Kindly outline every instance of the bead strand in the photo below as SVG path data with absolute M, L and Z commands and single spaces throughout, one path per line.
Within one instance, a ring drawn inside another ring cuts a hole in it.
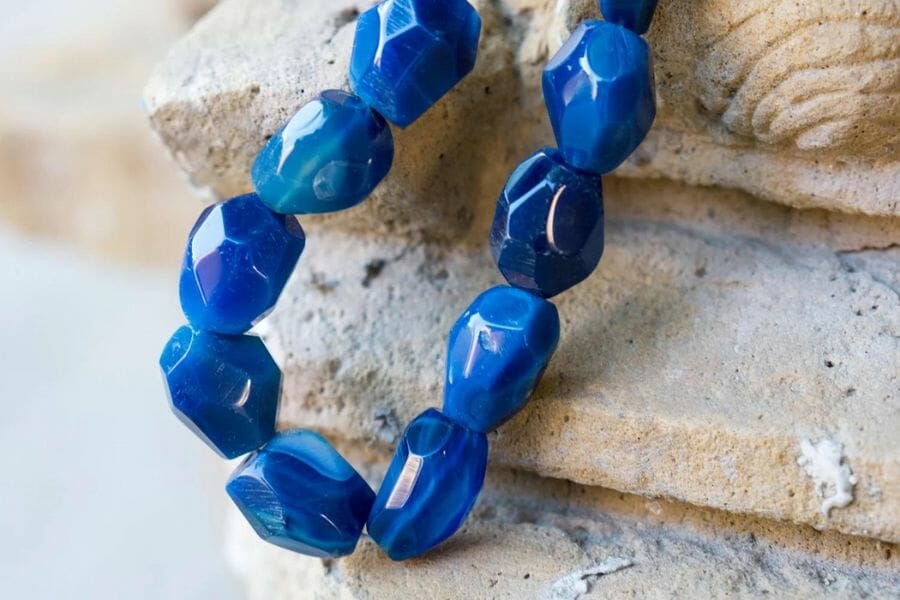
M 259 338 L 245 333 L 273 309 L 305 246 L 305 234 L 293 214 L 327 213 L 347 209 L 361 203 L 389 172 L 395 151 L 388 121 L 402 128 L 411 124 L 462 79 L 474 66 L 481 25 L 477 12 L 464 0 L 385 0 L 359 17 L 350 68 L 350 82 L 355 94 L 329 89 L 301 108 L 261 150 L 250 172 L 255 192 L 211 206 L 202 213 L 189 236 L 179 286 L 182 308 L 190 325 L 179 328 L 166 345 L 159 360 L 174 413 L 200 438 L 225 459 L 251 453 L 231 476 L 225 490 L 259 535 L 269 542 L 297 552 L 322 557 L 341 557 L 354 550 L 375 500 L 375 493 L 355 470 L 321 435 L 302 429 L 275 434 L 282 373 Z M 458 427 L 461 436 L 477 442 L 477 437 Z
M 648 29 L 656 1 L 599 0 L 608 22 L 588 21 L 580 25 L 544 70 L 543 90 L 558 149 L 539 149 L 513 172 L 498 201 L 490 241 L 499 270 L 510 285 L 491 288 L 477 297 L 450 330 L 443 410 L 427 409 L 407 426 L 378 494 L 322 436 L 303 429 L 276 434 L 275 426 L 282 374 L 259 338 L 245 333 L 272 310 L 305 246 L 305 235 L 293 215 L 343 210 L 361 203 L 389 172 L 395 151 L 389 122 L 404 128 L 413 122 L 473 68 L 481 26 L 477 12 L 464 0 L 385 0 L 359 17 L 350 66 L 350 81 L 355 94 L 329 89 L 307 104 L 263 147 L 250 173 L 255 192 L 212 206 L 202 213 L 189 237 L 179 285 L 182 307 L 189 324 L 174 333 L 160 359 L 174 413 L 218 454 L 230 459 L 251 452 L 230 478 L 225 490 L 261 537 L 284 548 L 324 558 L 352 553 L 364 527 L 393 560 L 419 556 L 451 536 L 463 523 L 483 486 L 488 456 L 487 435 L 523 409 L 557 346 L 560 333 L 559 313 L 549 299 L 581 282 L 595 270 L 603 252 L 603 200 L 600 176 L 620 165 L 645 137 L 656 115 L 650 49 L 640 35 Z
M 407 427 L 379 492 L 367 524 L 368 532 L 393 560 L 402 560 L 422 554 L 454 534 L 463 523 L 481 491 L 487 464 L 487 436 L 525 406 L 558 344 L 560 325 L 557 309 L 548 299 L 573 287 L 594 272 L 603 252 L 603 205 L 601 177 L 622 163 L 644 139 L 656 115 L 651 60 L 647 44 L 638 34 L 647 30 L 656 2 L 600 0 L 608 22 L 588 21 L 580 25 L 545 69 L 543 77 L 545 100 L 559 149 L 544 148 L 527 158 L 512 174 L 499 199 L 489 241 L 499 269 L 510 286 L 495 287 L 478 296 L 452 328 L 449 337 L 443 412 L 428 408 Z

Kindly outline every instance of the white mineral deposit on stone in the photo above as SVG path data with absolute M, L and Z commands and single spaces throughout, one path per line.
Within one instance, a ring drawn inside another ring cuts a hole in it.
M 801 444 L 802 456 L 796 461 L 813 481 L 818 492 L 824 499 L 821 506 L 821 511 L 824 516 L 828 517 L 832 509 L 846 507 L 854 500 L 853 489 L 858 479 L 842 456 L 843 448 L 841 444 L 826 438 L 814 444 L 808 439 L 802 439 Z
M 592 587 L 600 577 L 610 574 L 633 565 L 633 560 L 613 556 L 592 567 L 573 572 L 559 579 L 553 583 L 545 597 L 548 600 L 576 600 L 591 591 Z

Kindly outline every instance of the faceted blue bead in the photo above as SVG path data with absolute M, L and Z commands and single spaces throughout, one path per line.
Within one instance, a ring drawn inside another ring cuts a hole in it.
M 302 108 L 265 146 L 254 163 L 251 174 L 256 191 L 264 203 L 275 212 L 292 214 L 336 212 L 361 203 L 388 173 L 394 156 L 393 137 L 385 120 L 366 105 L 359 97 L 342 91 L 328 90 Z
M 416 418 L 406 429 L 377 496 L 367 523 L 368 533 L 393 560 L 405 560 L 422 554 L 448 538 L 459 528 L 473 506 L 482 486 L 486 469 L 488 448 L 485 434 L 469 430 L 455 423 L 434 409 L 429 409 Z
M 567 164 L 555 149 L 544 148 L 531 155 L 513 172 L 498 202 L 490 238 L 491 249 L 500 271 L 510 284 L 549 298 L 574 286 L 592 273 L 602 256 L 604 245 L 604 213 L 601 181 L 599 177 L 578 172 Z
M 546 67 L 543 76 L 544 97 L 559 149 L 567 162 L 577 169 L 596 174 L 608 173 L 622 163 L 641 143 L 650 129 L 656 114 L 654 79 L 649 48 L 643 38 L 619 25 L 597 21 L 587 21 L 581 24 Z
M 261 538 L 271 543 L 302 554 L 325 558 L 332 558 L 351 554 L 355 548 L 376 495 L 365 481 L 341 455 L 319 434 L 303 429 L 280 434 L 258 452 L 250 456 L 233 474 L 226 486 L 226 491 Z
M 460 81 L 474 67 L 481 27 L 481 20 L 474 8 L 464 0 L 385 0 L 359 17 L 350 65 L 350 82 L 355 92 L 388 120 L 401 127 L 407 127 Z
M 647 32 L 651 23 L 657 4 L 657 0 L 599 0 L 600 7 L 605 20 L 609 22 L 621 25 L 641 35 Z
M 557 309 L 552 303 L 521 290 L 508 287 L 495 287 L 481 294 L 465 312 L 451 329 L 449 340 L 443 413 L 449 418 L 471 430 L 485 432 L 495 429 L 518 412 L 525 404 L 540 378 L 558 343 L 560 332 L 560 324 Z
M 274 435 L 280 389 L 281 373 L 261 340 L 254 336 L 225 336 L 195 330 L 185 326 L 177 330 L 165 347 L 159 360 L 173 412 L 199 437 L 224 458 L 234 458 L 261 447 Z
M 183 311 L 194 328 L 226 334 L 239 334 L 245 332 L 273 308 L 305 245 L 305 235 L 294 217 L 275 214 L 263 205 L 254 193 L 208 207 L 201 215 L 190 234 L 180 277 L 180 295 Z

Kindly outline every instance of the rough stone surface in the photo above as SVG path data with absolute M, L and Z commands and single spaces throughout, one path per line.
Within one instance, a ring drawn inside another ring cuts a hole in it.
M 714 1 L 671 0 L 661 2 L 649 38 L 654 50 L 659 102 L 658 121 L 646 142 L 618 172 L 631 177 L 669 177 L 690 183 L 732 187 L 796 207 L 815 207 L 876 215 L 900 216 L 900 160 L 898 156 L 900 77 L 900 7 L 891 0 L 854 0 L 847 2 L 795 2 L 791 0 Z M 173 49 L 145 89 L 146 106 L 154 126 L 194 181 L 225 197 L 248 190 L 247 172 L 256 152 L 291 114 L 321 89 L 347 86 L 346 73 L 356 14 L 371 3 L 361 0 L 225 0 Z M 540 91 L 540 69 L 582 18 L 598 16 L 594 0 L 473 0 L 485 24 L 476 70 L 418 123 L 397 135 L 396 167 L 368 205 L 342 224 L 389 230 L 422 229 L 436 235 L 478 224 L 487 214 L 511 167 L 535 148 L 552 142 Z
M 91 0 L 77 3 L 55 2 L 52 10 L 23 8 L 0 38 L 0 218 L 0 222 L 61 242 L 69 243 L 105 258 L 177 265 L 190 227 L 201 207 L 164 148 L 148 129 L 139 107 L 139 90 L 161 53 L 190 26 L 196 11 L 186 9 L 202 2 L 153 2 L 123 8 L 119 0 Z
M 369 539 L 364 539 L 353 556 L 339 561 L 320 561 L 279 551 L 260 542 L 240 518 L 231 518 L 229 558 L 246 583 L 248 599 L 349 598 L 536 598 L 571 600 L 587 597 L 690 598 L 757 598 L 763 596 L 799 598 L 892 598 L 900 589 L 900 561 L 891 547 L 875 541 L 731 515 L 659 500 L 653 500 L 500 470 L 490 471 L 485 491 L 466 526 L 450 541 L 424 558 L 401 564 L 390 562 Z
M 323 563 L 268 549 L 239 524 L 230 548 L 254 598 L 411 597 L 576 597 L 604 593 L 646 596 L 754 596 L 788 589 L 796 597 L 896 596 L 898 568 L 891 544 L 900 540 L 900 162 L 896 151 L 900 70 L 897 3 L 886 0 L 810 4 L 776 0 L 697 2 L 664 0 L 649 36 L 655 52 L 660 116 L 647 141 L 607 184 L 607 250 L 596 274 L 558 299 L 563 329 L 559 350 L 528 409 L 490 438 L 495 472 L 469 526 L 439 554 L 407 565 L 388 563 L 369 541 L 347 561 Z M 356 454 L 368 448 L 363 464 L 383 464 L 406 423 L 425 408 L 440 405 L 446 338 L 450 325 L 481 290 L 502 282 L 486 247 L 495 200 L 515 163 L 552 140 L 539 89 L 541 67 L 582 18 L 596 15 L 595 0 L 473 0 L 485 23 L 476 71 L 415 125 L 396 134 L 396 166 L 370 201 L 342 215 L 303 218 L 309 246 L 276 311 L 261 330 L 285 373 L 280 427 L 314 427 Z M 265 138 L 320 89 L 344 87 L 354 19 L 369 1 L 226 0 L 173 49 L 145 90 L 150 121 L 195 183 L 223 197 L 249 190 L 248 169 Z M 657 177 L 738 190 L 686 187 Z M 739 189 L 795 208 L 761 202 Z M 377 485 L 382 474 L 373 467 L 368 480 Z
M 607 251 L 595 275 L 557 299 L 563 326 L 560 345 L 532 402 L 518 417 L 492 435 L 492 461 L 559 478 L 795 522 L 893 541 L 900 540 L 900 359 L 900 229 L 896 221 L 785 209 L 732 192 L 695 189 L 672 184 L 609 180 L 607 187 Z M 459 314 L 480 291 L 501 281 L 485 246 L 474 250 L 316 228 L 309 231 L 308 250 L 266 327 L 270 345 L 286 371 L 280 419 L 285 427 L 310 426 L 357 441 L 393 444 L 405 424 L 426 407 L 440 404 L 447 331 Z M 823 506 L 842 486 L 839 463 L 813 479 L 800 463 L 804 439 L 815 445 L 826 439 L 837 446 L 856 481 L 850 505 L 823 512 Z

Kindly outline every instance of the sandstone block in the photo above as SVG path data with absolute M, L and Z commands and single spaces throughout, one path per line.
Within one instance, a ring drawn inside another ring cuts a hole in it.
M 522 414 L 491 436 L 492 461 L 576 482 L 800 523 L 893 541 L 900 540 L 900 322 L 898 230 L 896 222 L 785 209 L 735 193 L 620 180 L 607 185 L 607 250 L 596 274 L 557 300 L 562 323 L 561 343 L 534 398 Z M 405 424 L 426 407 L 440 405 L 447 331 L 476 293 L 501 281 L 486 248 L 470 249 L 317 228 L 309 232 L 308 249 L 265 331 L 286 370 L 281 415 L 283 426 L 309 426 L 362 443 L 392 445 Z
M 785 205 L 900 217 L 900 161 L 897 150 L 900 115 L 896 100 L 900 91 L 900 50 L 895 42 L 900 28 L 900 8 L 889 0 L 858 0 L 836 3 L 750 0 L 703 3 L 688 0 L 661 1 L 649 38 L 654 49 L 659 103 L 658 121 L 646 142 L 618 172 L 627 177 L 666 177 L 690 183 L 736 188 Z M 257 151 L 290 115 L 322 88 L 347 88 L 347 65 L 356 15 L 370 3 L 357 0 L 286 2 L 275 0 L 226 0 L 173 49 L 145 89 L 145 103 L 152 123 L 194 182 L 224 197 L 248 190 L 247 171 Z M 581 19 L 597 16 L 596 2 L 587 0 L 474 0 L 485 25 L 476 70 L 419 122 L 398 134 L 396 167 L 368 205 L 340 223 L 390 231 L 424 230 L 435 236 L 460 234 L 488 219 L 493 202 L 511 168 L 538 146 L 553 143 L 540 94 L 540 69 Z
M 766 595 L 795 598 L 892 598 L 900 584 L 897 558 L 890 549 L 874 541 L 837 534 L 820 534 L 804 527 L 781 525 L 668 502 L 652 500 L 496 469 L 488 474 L 487 489 L 466 526 L 450 541 L 426 557 L 406 563 L 391 563 L 368 538 L 363 540 L 353 556 L 339 561 L 321 561 L 282 552 L 263 544 L 238 516 L 230 520 L 229 558 L 245 579 L 249 599 L 354 598 L 540 598 L 558 600 L 610 597 L 669 598 L 756 598 Z

